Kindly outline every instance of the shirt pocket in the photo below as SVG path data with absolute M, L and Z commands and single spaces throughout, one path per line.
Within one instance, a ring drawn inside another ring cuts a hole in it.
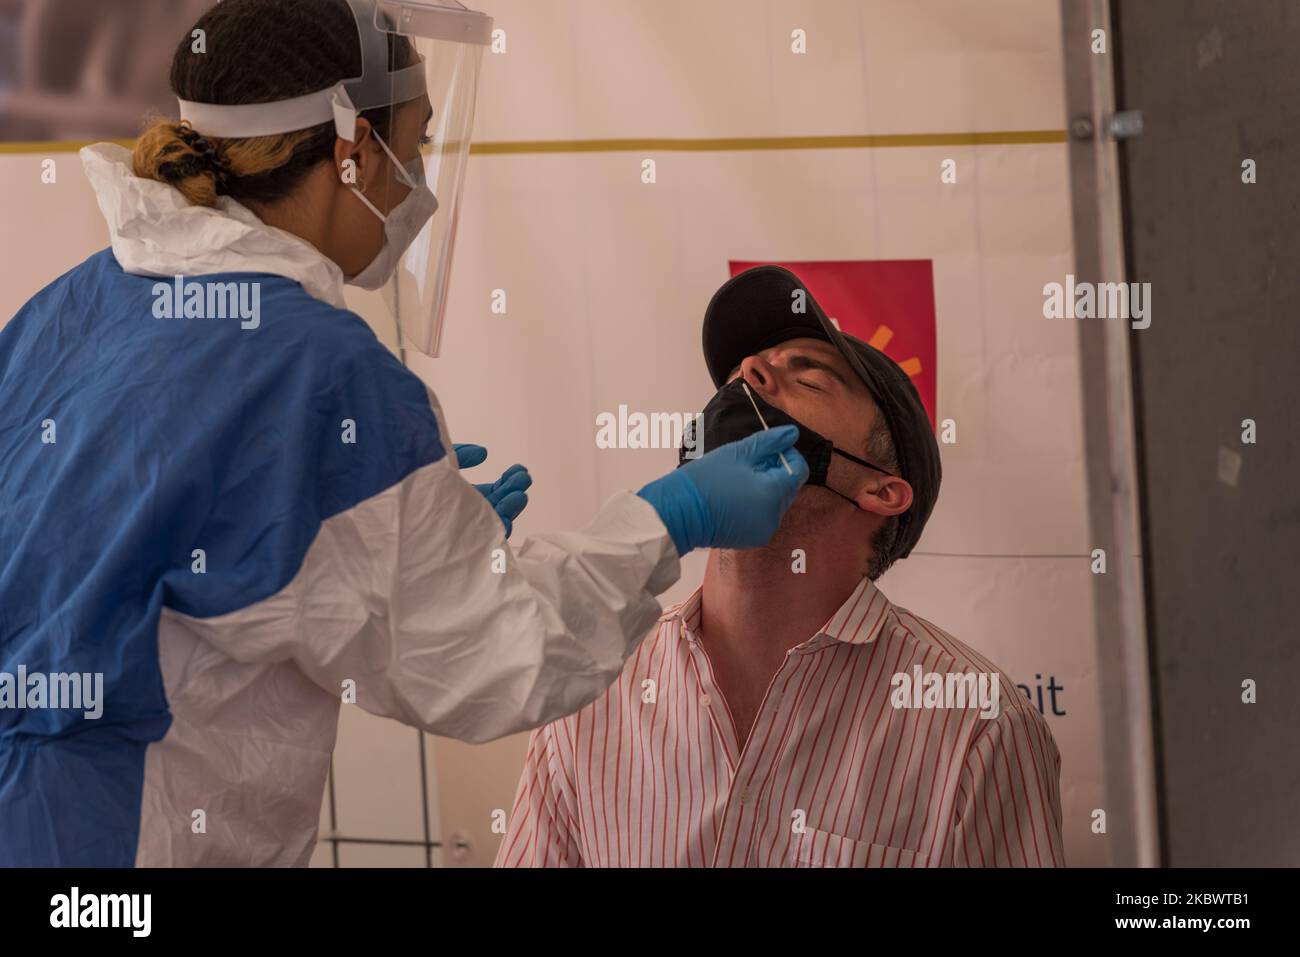
M 904 867 L 931 867 L 929 858 L 916 850 L 881 844 L 861 842 L 826 831 L 806 827 L 793 844 L 790 865 L 794 867 L 876 867 L 881 868 Z

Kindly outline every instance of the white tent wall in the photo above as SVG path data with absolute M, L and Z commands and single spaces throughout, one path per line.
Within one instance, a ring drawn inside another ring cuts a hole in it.
M 494 0 L 490 7 L 506 49 L 486 54 L 441 358 L 406 357 L 443 400 L 454 439 L 487 445 L 493 473 L 516 461 L 529 465 L 537 484 L 514 534 L 582 525 L 616 489 L 637 487 L 676 464 L 672 449 L 598 449 L 595 417 L 605 411 L 692 412 L 713 393 L 700 352 L 701 313 L 733 261 L 931 260 L 937 323 L 937 420 L 954 424 L 957 441 L 943 444 L 944 490 L 918 550 L 881 579 L 884 593 L 990 657 L 1041 704 L 1060 748 L 1066 852 L 1070 865 L 1104 865 L 1111 859 L 1106 836 L 1092 833 L 1093 810 L 1104 804 L 1077 325 L 1043 317 L 1043 284 L 1063 281 L 1073 262 L 1067 149 L 1063 140 L 973 146 L 965 134 L 1064 130 L 1061 12 L 1044 0 L 767 0 Z M 490 864 L 502 818 L 512 802 L 527 738 L 522 735 L 477 747 L 431 738 L 345 705 L 321 833 L 364 841 L 319 845 L 316 865 L 424 865 L 426 837 L 461 848 L 434 851 L 434 863 Z M 105 244 L 105 230 L 74 155 L 53 151 L 0 153 L 0 199 L 11 227 L 1 239 L 0 323 L 39 287 Z M 945 144 L 824 148 L 783 138 L 880 136 L 893 134 L 954 134 Z M 376 296 L 349 297 L 390 345 L 396 338 Z M 703 558 L 692 555 L 668 601 L 682 599 L 699 583 Z M 34 187 L 46 157 L 58 162 L 58 185 Z M 941 182 L 942 163 L 955 160 L 956 183 Z M 491 311 L 497 289 L 505 291 L 505 315 Z M 795 30 L 804 31 L 807 53 L 792 51 Z M 642 181 L 646 160 L 655 161 L 655 182 Z

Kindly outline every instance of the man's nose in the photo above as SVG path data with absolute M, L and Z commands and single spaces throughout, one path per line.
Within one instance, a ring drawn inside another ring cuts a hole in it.
M 775 368 L 760 355 L 751 355 L 743 360 L 740 366 L 740 374 L 743 379 L 766 396 L 771 396 L 776 394 L 779 388 L 778 379 Z

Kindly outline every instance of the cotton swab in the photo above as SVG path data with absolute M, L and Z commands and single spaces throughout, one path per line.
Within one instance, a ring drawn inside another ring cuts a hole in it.
M 742 387 L 749 398 L 759 420 L 765 431 L 770 429 L 761 412 L 747 383 L 742 379 L 741 381 Z M 793 471 L 783 453 L 778 453 L 781 462 L 785 468 L 788 474 L 793 475 Z

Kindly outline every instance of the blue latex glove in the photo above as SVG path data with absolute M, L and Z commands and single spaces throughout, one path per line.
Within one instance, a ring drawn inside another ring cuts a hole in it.
M 496 482 L 473 485 L 485 498 L 502 521 L 507 539 L 512 532 L 513 522 L 526 506 L 528 501 L 526 491 L 532 485 L 532 479 L 524 465 L 515 464 L 505 471 Z M 455 444 L 454 449 L 458 465 L 462 469 L 474 467 L 484 462 L 487 456 L 486 448 L 472 444 Z
M 799 435 L 798 427 L 786 424 L 719 447 L 645 486 L 638 494 L 654 507 L 670 533 L 680 556 L 698 547 L 747 548 L 767 545 L 809 473 L 808 464 L 793 446 Z M 777 454 L 783 453 L 794 474 L 787 473 Z

